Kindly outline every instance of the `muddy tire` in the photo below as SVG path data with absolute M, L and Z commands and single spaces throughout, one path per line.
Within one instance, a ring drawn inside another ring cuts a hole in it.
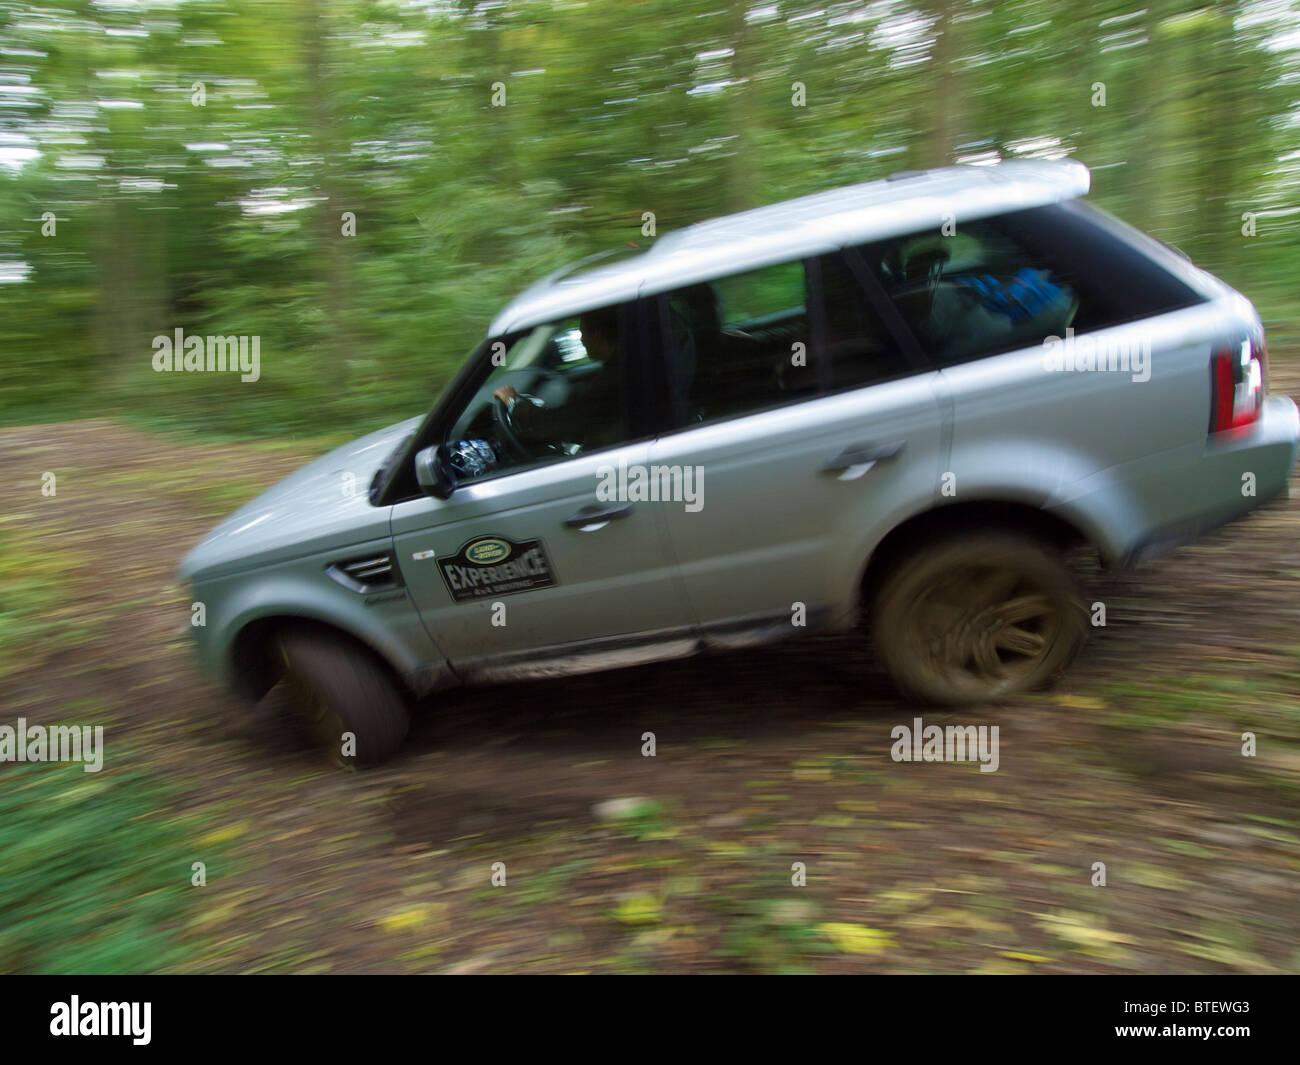
M 1007 532 L 979 532 L 928 543 L 899 562 L 881 585 L 872 608 L 872 627 L 879 654 L 899 689 L 908 697 L 941 705 L 962 705 L 992 700 L 1043 686 L 1059 675 L 1078 652 L 1087 634 L 1086 616 L 1070 572 L 1059 553 L 1037 538 Z
M 293 629 L 279 634 L 279 650 L 284 666 L 284 679 L 293 709 L 308 736 L 338 765 L 354 767 L 372 766 L 389 758 L 401 747 L 409 728 L 409 713 L 404 697 L 387 668 L 372 652 L 347 638 L 323 630 Z M 352 733 L 355 738 L 355 756 L 344 755 L 343 733 Z

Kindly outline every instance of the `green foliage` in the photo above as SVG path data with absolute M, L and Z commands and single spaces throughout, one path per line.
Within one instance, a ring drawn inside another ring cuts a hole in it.
M 23 664 L 29 664 L 34 648 L 48 648 L 52 643 L 73 642 L 80 634 L 77 630 L 77 619 L 72 615 L 65 574 L 69 559 L 67 554 L 50 550 L 47 542 L 36 536 L 0 527 L 0 585 L 4 590 L 0 598 L 0 678 Z
M 748 971 L 798 974 L 810 971 L 808 963 L 819 954 L 829 953 L 828 938 L 843 950 L 840 928 L 847 926 L 817 924 L 818 907 L 814 903 L 788 896 L 747 901 L 738 907 L 739 911 L 728 915 L 719 950 L 720 955 Z
M 186 847 L 187 833 L 175 814 L 174 799 L 141 775 L 114 771 L 108 763 L 100 773 L 88 774 L 77 764 L 21 765 L 0 768 L 0 844 L 4 873 L 0 878 L 0 972 L 34 974 L 111 974 L 161 971 L 185 961 L 183 930 L 202 889 L 189 886 L 192 851 Z
M 1252 709 L 1259 704 L 1276 707 L 1281 696 L 1271 690 L 1268 681 L 1230 675 L 1199 675 L 1182 677 L 1157 677 L 1137 683 L 1113 683 L 1105 687 L 1109 709 L 1101 716 L 1106 723 L 1117 728 L 1146 732 L 1158 729 L 1179 729 L 1188 719 L 1201 718 L 1219 721 L 1230 726 L 1249 723 Z
M 0 82 L 23 90 L 0 92 L 0 164 L 14 145 L 41 153 L 22 165 L 0 165 L 0 278 L 26 264 L 27 281 L 0 283 L 0 423 L 124 413 L 162 427 L 232 434 L 357 431 L 425 410 L 506 299 L 537 277 L 590 252 L 641 241 L 645 211 L 661 233 L 702 218 L 911 167 L 1020 154 L 1073 154 L 1094 166 L 1095 199 L 1182 250 L 1256 299 L 1269 325 L 1295 328 L 1290 280 L 1300 267 L 1293 118 L 1300 79 L 1285 10 L 1266 12 L 1240 0 L 1220 4 L 945 0 L 850 7 L 795 0 L 777 5 L 669 0 L 420 5 L 337 0 L 274 4 L 201 0 L 113 5 L 53 0 L 37 9 L 0 0 Z M 262 376 L 254 385 L 232 375 L 153 373 L 152 338 L 174 332 L 260 337 Z

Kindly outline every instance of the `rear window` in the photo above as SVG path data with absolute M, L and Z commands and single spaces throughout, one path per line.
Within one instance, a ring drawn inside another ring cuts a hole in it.
M 858 248 L 913 332 L 939 364 L 947 365 L 1040 344 L 1048 337 L 1088 332 L 1130 322 L 1203 302 L 1203 297 L 1120 238 L 1094 223 L 1076 204 L 1046 206 L 962 223 L 950 234 L 932 228 Z

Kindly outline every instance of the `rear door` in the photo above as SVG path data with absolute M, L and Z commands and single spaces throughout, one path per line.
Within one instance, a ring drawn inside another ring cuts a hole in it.
M 955 232 L 930 231 L 906 234 L 858 250 L 941 371 L 944 392 L 953 404 L 951 479 L 955 499 L 1022 499 L 1039 505 L 1068 502 L 1157 453 L 1200 455 L 1205 440 L 1210 340 L 1183 311 L 1205 299 L 1096 222 L 1082 203 L 1063 203 L 957 223 Z M 1144 508 L 1175 488 L 1154 477 L 1138 505 Z
M 906 339 L 884 325 L 889 306 L 845 256 L 838 254 L 771 266 L 664 296 L 672 327 L 667 354 L 674 376 L 674 429 L 652 444 L 650 462 L 665 478 L 693 476 L 696 497 L 660 503 L 692 608 L 705 633 L 724 643 L 790 632 L 793 626 L 846 621 L 870 545 L 908 508 L 937 487 L 944 416 L 936 376 Z

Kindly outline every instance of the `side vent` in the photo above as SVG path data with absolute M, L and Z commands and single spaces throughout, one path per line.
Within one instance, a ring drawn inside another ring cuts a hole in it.
M 401 586 L 400 574 L 390 553 L 385 552 L 329 565 L 325 570 L 333 579 L 351 591 L 361 594 L 392 590 Z

